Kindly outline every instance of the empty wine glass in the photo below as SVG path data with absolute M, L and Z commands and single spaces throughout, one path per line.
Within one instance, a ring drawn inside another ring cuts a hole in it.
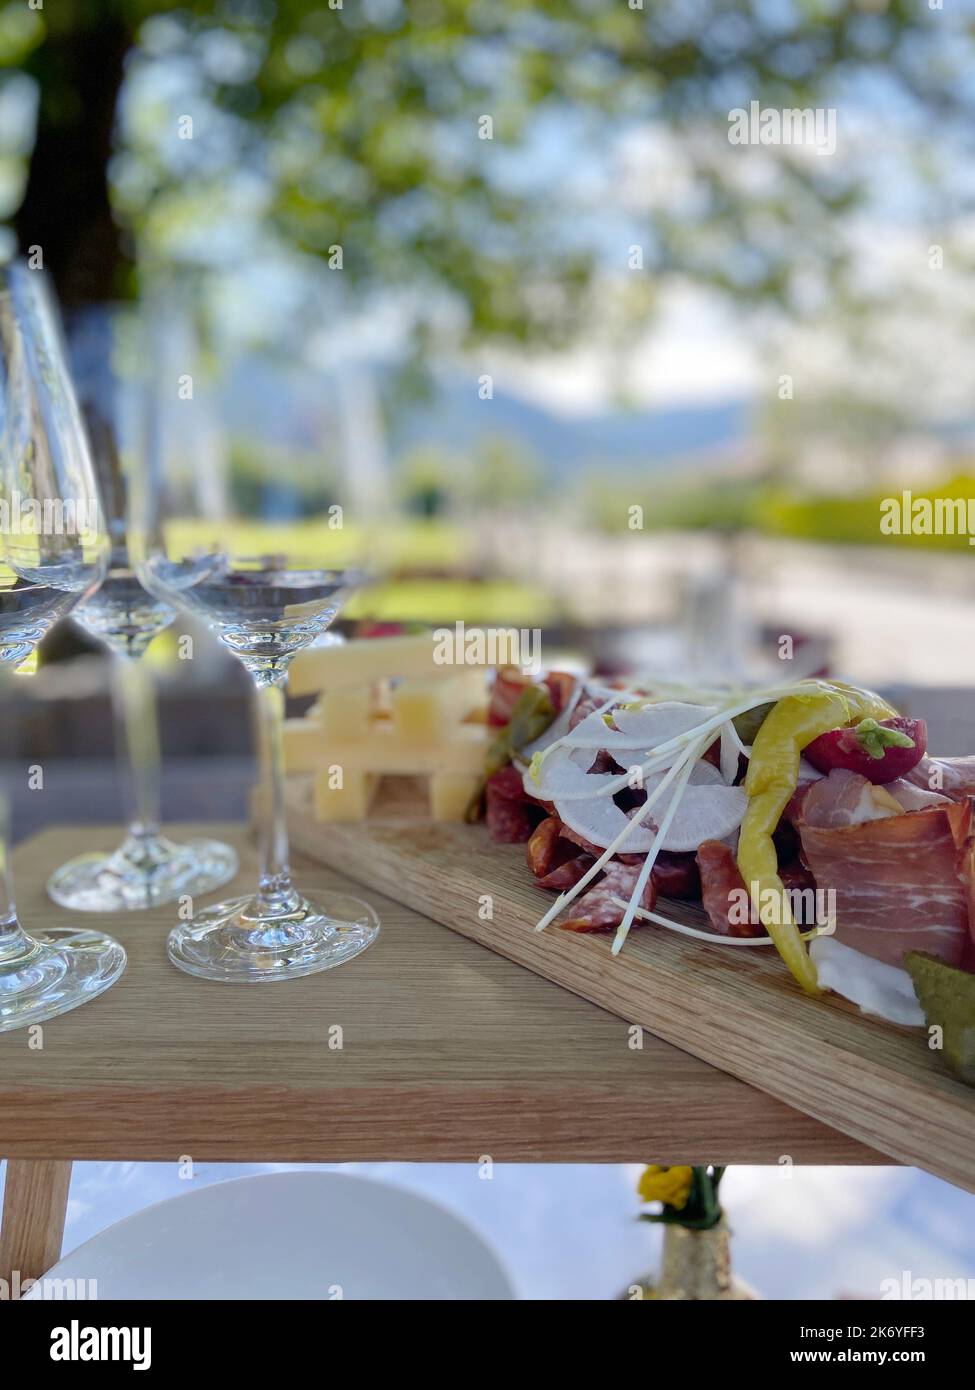
M 342 964 L 366 948 L 378 936 L 379 920 L 370 905 L 342 892 L 302 892 L 291 880 L 285 817 L 282 742 L 285 678 L 292 657 L 323 635 L 363 576 L 345 563 L 328 563 L 335 516 L 314 476 L 304 489 L 273 440 L 248 425 L 246 467 L 237 465 L 222 444 L 233 434 L 226 417 L 228 382 L 253 393 L 258 387 L 229 360 L 221 360 L 222 388 L 208 387 L 204 364 L 183 336 L 174 350 L 161 312 L 155 371 L 158 383 L 146 467 L 133 511 L 130 542 L 140 578 L 151 593 L 202 618 L 250 674 L 255 688 L 264 768 L 260 881 L 255 894 L 207 907 L 171 930 L 167 949 L 171 961 L 186 972 L 216 981 L 257 982 L 295 978 Z M 299 327 L 291 323 L 292 344 Z
M 0 661 L 9 671 L 21 666 L 56 621 L 95 590 L 107 571 L 108 547 L 94 474 L 80 416 L 67 370 L 55 312 L 42 273 L 17 264 L 0 269 Z M 0 812 L 0 1031 L 37 1023 L 82 1004 L 114 983 L 125 968 L 125 950 L 102 932 L 54 928 L 36 937 L 27 936 L 16 915 L 10 870 L 6 804 Z
M 177 610 L 146 592 L 130 563 L 126 536 L 128 483 L 134 453 L 146 437 L 142 422 L 147 387 L 141 365 L 139 315 L 124 307 L 92 306 L 66 315 L 66 332 L 76 393 L 86 422 L 111 545 L 108 573 L 100 587 L 73 611 L 72 617 L 108 648 L 112 658 L 116 743 L 128 770 L 130 815 L 127 834 L 116 850 L 85 852 L 56 869 L 48 882 L 49 895 L 61 905 L 81 912 L 145 909 L 180 898 L 209 893 L 234 878 L 239 864 L 232 847 L 203 836 L 178 844 L 160 832 L 160 759 L 157 708 L 151 673 L 141 658 L 152 640 L 174 620 Z

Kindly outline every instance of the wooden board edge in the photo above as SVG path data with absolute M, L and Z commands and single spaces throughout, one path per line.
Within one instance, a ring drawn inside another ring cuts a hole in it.
M 607 980 L 606 952 L 585 952 L 593 943 L 551 933 L 542 938 L 505 924 L 505 915 L 520 912 L 521 904 L 505 895 L 504 885 L 493 885 L 494 919 L 487 925 L 473 913 L 462 921 L 431 897 L 427 879 L 432 865 L 384 845 L 384 855 L 374 855 L 366 869 L 350 851 L 354 836 L 368 834 L 368 826 L 320 826 L 294 800 L 304 792 L 292 786 L 290 824 L 293 845 L 308 856 L 342 872 L 541 975 L 759 1089 L 898 1162 L 926 1169 L 960 1187 L 975 1192 L 975 1100 L 969 1090 L 949 1076 L 931 1073 L 931 1093 L 911 1086 L 895 1095 L 882 1068 L 855 1051 L 824 1042 L 834 1065 L 855 1071 L 864 1104 L 860 1113 L 852 1117 L 837 1108 L 829 1080 L 798 1050 L 804 1043 L 793 1028 L 780 1027 L 777 1044 L 787 1065 L 762 1069 L 750 1055 L 748 1026 L 720 1050 L 711 1043 L 708 1029 L 689 1029 L 686 1009 L 676 1018 L 660 998 L 650 1007 L 642 991 L 621 991 L 619 974 Z M 936 1155 L 916 1135 L 916 1105 L 928 1105 L 940 1144 Z M 479 885 L 474 868 L 463 871 L 467 889 L 476 902 Z M 795 1004 L 797 1014 L 821 1006 L 797 994 Z M 794 1085 L 797 1069 L 803 1085 Z

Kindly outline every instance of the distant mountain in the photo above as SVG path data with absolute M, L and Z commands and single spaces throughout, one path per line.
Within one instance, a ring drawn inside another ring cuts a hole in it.
M 386 447 L 394 460 L 413 447 L 433 446 L 458 455 L 469 452 L 484 440 L 498 436 L 520 442 L 553 479 L 611 465 L 616 472 L 667 466 L 684 457 L 703 462 L 710 455 L 730 455 L 750 438 L 752 406 L 745 400 L 659 409 L 605 411 L 587 416 L 562 416 L 513 394 L 497 391 L 492 400 L 480 400 L 472 384 L 447 382 L 427 399 L 405 408 L 391 423 Z M 270 438 L 279 444 L 313 451 L 336 438 L 338 398 L 334 382 L 298 369 L 251 360 L 239 366 L 223 399 L 226 413 L 238 435 Z
M 552 477 L 562 476 L 611 463 L 616 471 L 668 465 L 680 457 L 730 452 L 749 438 L 751 430 L 751 403 L 742 400 L 665 409 L 604 412 L 587 416 L 560 416 L 510 394 L 497 392 L 492 400 L 480 401 L 470 387 L 452 386 L 440 391 L 430 402 L 407 411 L 391 432 L 390 446 L 395 455 L 413 446 L 432 444 L 454 452 L 466 451 L 487 437 L 502 436 L 518 440 L 529 449 Z

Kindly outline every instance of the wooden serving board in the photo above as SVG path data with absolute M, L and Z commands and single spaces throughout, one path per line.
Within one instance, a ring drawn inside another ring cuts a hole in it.
M 835 995 L 813 1000 L 798 989 L 773 950 L 717 947 L 650 926 L 632 932 L 620 956 L 611 956 L 612 934 L 582 935 L 559 930 L 555 924 L 539 934 L 533 928 L 554 897 L 535 887 L 525 862 L 524 847 L 492 845 L 484 825 L 436 824 L 422 818 L 425 807 L 419 795 L 382 796 L 382 815 L 361 824 L 317 824 L 311 812 L 311 778 L 294 777 L 288 787 L 289 823 L 293 847 L 422 913 L 823 1122 L 904 1163 L 918 1166 L 975 1192 L 975 1091 L 953 1078 L 927 1046 L 924 1034 L 872 1020 Z M 662 909 L 675 918 L 700 926 L 704 915 L 689 905 L 671 902 Z

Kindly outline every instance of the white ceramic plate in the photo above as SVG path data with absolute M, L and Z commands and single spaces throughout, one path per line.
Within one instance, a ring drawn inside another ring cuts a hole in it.
M 280 1299 L 507 1300 L 515 1297 L 510 1282 L 494 1254 L 469 1226 L 424 1197 L 364 1178 L 337 1173 L 283 1172 L 222 1182 L 161 1202 L 116 1223 L 66 1256 L 45 1277 L 95 1281 L 97 1299 Z M 29 1299 L 43 1296 L 40 1284 L 26 1294 Z

